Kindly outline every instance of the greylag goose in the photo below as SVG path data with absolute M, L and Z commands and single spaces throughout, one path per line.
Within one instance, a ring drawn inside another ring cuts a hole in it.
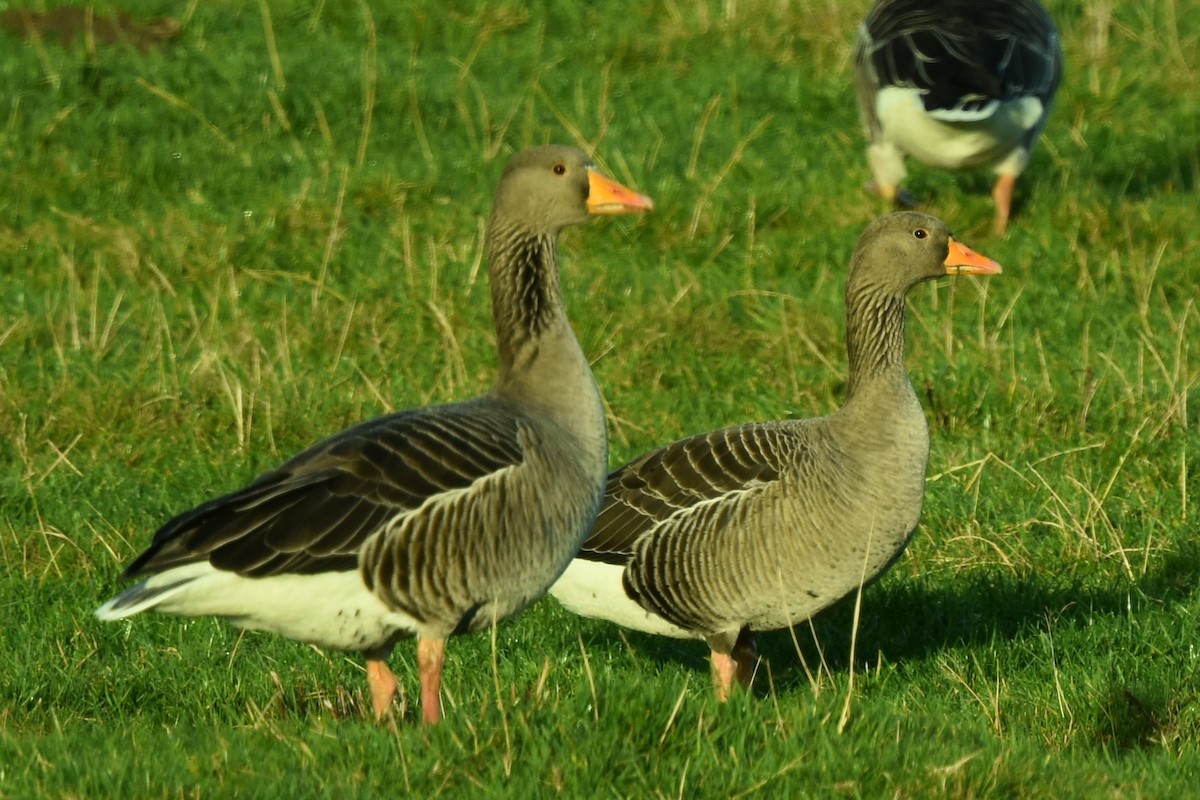
M 929 442 L 926 419 L 904 368 L 905 296 L 919 282 L 946 275 L 999 273 L 1001 266 L 958 243 L 939 220 L 914 212 L 899 212 L 874 221 L 862 234 L 851 261 L 845 292 L 849 377 L 845 404 L 832 414 L 818 418 L 746 424 L 688 437 L 647 453 L 610 474 L 600 515 L 581 551 L 550 591 L 568 610 L 653 634 L 707 641 L 718 698 L 728 698 L 734 679 L 747 686 L 757 659 L 753 633 L 796 625 L 880 575 L 899 557 L 915 529 L 922 509 Z
M 901 196 L 905 153 L 934 168 L 955 169 L 991 166 L 999 176 L 993 190 L 996 231 L 1004 234 L 1010 215 L 1015 181 L 1028 164 L 1033 147 L 1045 123 L 1061 78 L 1062 50 L 1055 24 L 1038 0 L 878 0 L 861 25 L 855 49 L 856 89 L 868 141 L 868 156 L 876 191 L 893 202 Z
M 586 358 L 568 322 L 560 292 L 556 247 L 560 230 L 596 215 L 650 210 L 651 200 L 599 174 L 581 151 L 558 145 L 526 150 L 510 160 L 499 183 L 487 229 L 488 270 L 499 357 L 499 377 L 488 394 L 458 403 L 405 410 L 369 420 L 317 443 L 241 489 L 205 503 L 168 521 L 124 574 L 142 580 L 99 608 L 96 616 L 113 621 L 146 610 L 183 615 L 218 615 L 246 628 L 261 629 L 325 647 L 365 652 L 373 709 L 378 719 L 390 708 L 397 684 L 385 661 L 397 640 L 416 634 L 423 721 L 440 719 L 440 684 L 446 637 L 486 627 L 514 614 L 542 595 L 576 552 L 599 510 L 607 468 L 607 441 L 603 406 Z

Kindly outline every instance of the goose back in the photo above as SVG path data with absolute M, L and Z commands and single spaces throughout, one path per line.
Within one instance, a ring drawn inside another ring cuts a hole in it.
M 855 54 L 873 90 L 894 85 L 919 89 L 925 111 L 981 111 L 991 102 L 1032 95 L 1048 106 L 1061 80 L 1061 46 L 1055 25 L 1038 0 L 882 0 L 871 9 L 861 28 Z

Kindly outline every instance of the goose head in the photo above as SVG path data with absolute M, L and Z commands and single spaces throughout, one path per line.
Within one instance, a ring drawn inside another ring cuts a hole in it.
M 911 288 L 921 282 L 949 275 L 994 275 L 1003 271 L 998 263 L 975 252 L 957 240 L 943 222 L 931 216 L 916 212 L 897 212 L 878 219 L 871 223 L 860 238 L 851 266 L 848 286 L 869 287 L 889 295 L 902 296 Z
M 549 145 L 529 149 L 518 154 L 509 162 L 501 178 L 493 207 L 495 215 L 517 222 L 534 235 L 554 234 L 567 226 L 586 222 L 592 215 L 634 213 L 649 210 L 654 206 L 650 198 L 635 192 L 598 172 L 584 153 L 576 148 L 558 145 Z

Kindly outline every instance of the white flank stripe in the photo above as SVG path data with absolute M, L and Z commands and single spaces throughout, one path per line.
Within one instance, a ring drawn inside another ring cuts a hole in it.
M 626 595 L 621 581 L 624 566 L 575 558 L 549 592 L 567 609 L 581 616 L 608 620 L 624 627 L 652 634 L 681 638 L 702 638 L 696 634 L 689 632 L 642 608 Z
M 98 609 L 95 615 L 104 620 L 120 619 L 147 610 L 185 616 L 221 616 L 242 627 L 274 632 L 296 640 L 342 650 L 364 650 L 379 646 L 399 633 L 414 634 L 417 622 L 402 614 L 390 610 L 365 587 L 357 571 L 280 575 L 254 579 L 215 569 L 205 562 L 178 567 L 158 574 L 130 588 Z

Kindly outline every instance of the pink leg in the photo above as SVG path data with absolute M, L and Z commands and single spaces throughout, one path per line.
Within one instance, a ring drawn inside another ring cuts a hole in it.
M 373 710 L 377 721 L 383 717 L 390 707 L 397 688 L 397 682 L 383 659 L 368 657 L 366 669 L 369 689 L 371 693 Z
M 732 689 L 733 679 L 737 670 L 737 666 L 730 654 L 720 653 L 714 650 L 711 654 L 711 663 L 715 693 L 718 701 L 725 702 L 729 699 Z
M 752 632 L 743 629 L 737 636 L 729 652 L 725 653 L 715 648 L 711 648 L 711 661 L 715 691 L 718 700 L 723 703 L 729 699 L 735 678 L 742 688 L 749 689 L 758 661 L 756 641 Z M 725 644 L 718 644 L 723 648 Z
M 866 183 L 864 188 L 869 192 L 880 196 L 890 202 L 896 202 L 899 192 L 899 187 L 882 185 L 874 181 Z
M 440 720 L 440 688 L 444 658 L 445 639 L 418 638 L 417 655 L 421 689 L 422 720 L 425 724 L 434 724 Z
M 865 189 L 870 193 L 877 194 L 897 207 L 906 208 L 915 208 L 921 205 L 918 199 L 910 192 L 898 186 L 882 186 L 872 181 L 865 184 Z
M 996 183 L 992 193 L 996 208 L 995 229 L 996 233 L 1003 235 L 1006 230 L 1010 215 L 1016 177 L 1012 175 L 1000 175 Z

